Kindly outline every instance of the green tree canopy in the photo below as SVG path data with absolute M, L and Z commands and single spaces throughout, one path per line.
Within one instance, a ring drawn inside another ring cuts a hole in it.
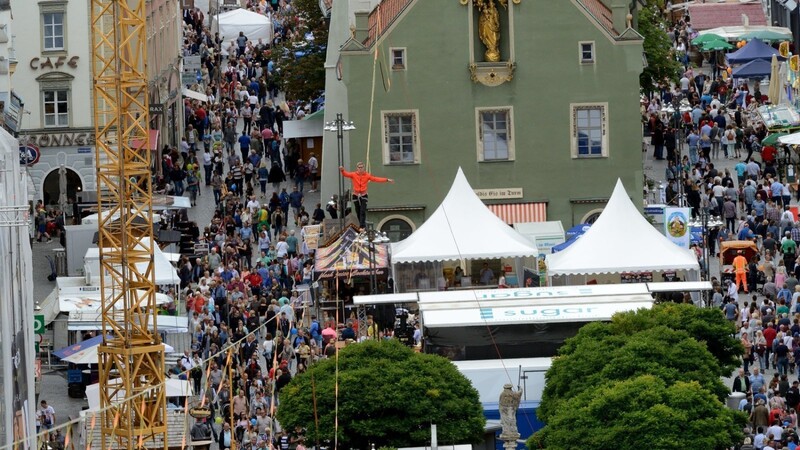
M 655 90 L 658 84 L 664 82 L 677 81 L 681 67 L 672 51 L 671 41 L 666 32 L 664 17 L 661 11 L 663 0 L 648 0 L 648 4 L 639 12 L 638 31 L 644 38 L 643 47 L 647 60 L 647 66 L 640 75 L 640 87 L 647 92 Z
M 643 449 L 656 450 L 717 449 L 728 448 L 742 439 L 742 427 L 746 421 L 743 414 L 728 409 L 712 394 L 695 382 L 679 382 L 669 385 L 655 376 L 645 375 L 585 391 L 564 403 L 548 420 L 547 426 L 529 438 L 528 447 L 532 449 L 543 448 L 551 450 L 587 448 L 602 449 Z
M 583 327 L 575 338 L 568 339 L 559 350 L 559 355 L 570 355 L 579 345 L 583 345 L 585 339 L 596 339 L 611 335 L 626 336 L 658 326 L 665 326 L 671 329 L 686 331 L 691 337 L 706 344 L 707 348 L 717 360 L 720 366 L 719 376 L 728 376 L 739 364 L 739 358 L 743 352 L 742 344 L 733 336 L 736 332 L 734 325 L 724 317 L 719 309 L 698 308 L 690 304 L 662 303 L 651 308 L 615 314 L 610 324 L 592 323 Z
M 615 315 L 611 323 L 611 332 L 620 335 L 630 334 L 657 326 L 662 325 L 672 329 L 685 331 L 691 336 L 699 341 L 704 342 L 711 353 L 717 360 L 720 366 L 719 376 L 728 376 L 739 364 L 739 358 L 743 352 L 743 348 L 739 340 L 733 338 L 736 331 L 735 327 L 730 321 L 726 320 L 721 310 L 712 308 L 698 308 L 690 304 L 663 303 L 648 310 L 643 310 Z
M 278 64 L 277 83 L 280 89 L 286 93 L 287 99 L 310 100 L 318 97 L 325 89 L 325 64 L 328 35 L 328 22 L 321 12 L 318 0 L 293 0 L 292 5 L 292 14 L 283 20 L 287 24 L 297 24 L 292 34 L 286 40 L 275 47 L 273 54 Z M 310 42 L 305 38 L 309 34 L 314 37 Z M 300 57 L 295 56 L 297 52 L 303 53 Z
M 653 375 L 669 385 L 682 381 L 694 381 L 722 401 L 729 392 L 720 379 L 718 363 L 703 343 L 697 341 L 684 331 L 658 326 L 629 335 L 613 333 L 613 325 L 595 323 L 583 327 L 577 336 L 571 340 L 571 352 L 556 359 L 547 373 L 542 403 L 537 412 L 538 417 L 548 422 L 562 409 L 565 402 L 587 391 L 592 391 L 605 384 L 645 375 Z
M 435 355 L 418 354 L 394 340 L 384 341 L 370 341 L 346 347 L 339 352 L 339 445 L 343 448 L 367 448 L 373 443 L 377 446 L 404 447 L 430 445 L 430 424 L 437 424 L 438 441 L 442 444 L 470 443 L 480 441 L 485 421 L 477 391 L 449 360 Z M 308 442 L 332 442 L 335 434 L 335 381 L 336 363 L 334 359 L 328 359 L 311 366 L 307 372 L 296 377 L 281 391 L 277 418 L 285 429 L 305 428 Z

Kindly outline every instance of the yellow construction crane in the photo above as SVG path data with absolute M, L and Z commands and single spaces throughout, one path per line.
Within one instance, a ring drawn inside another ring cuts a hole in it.
M 106 337 L 99 349 L 100 404 L 104 412 L 101 418 L 102 448 L 167 448 L 164 348 L 156 329 L 153 237 L 151 167 L 147 86 L 145 0 L 91 0 L 92 63 L 94 88 L 93 109 L 96 138 L 96 157 L 99 221 L 100 268 L 102 300 L 102 332 Z

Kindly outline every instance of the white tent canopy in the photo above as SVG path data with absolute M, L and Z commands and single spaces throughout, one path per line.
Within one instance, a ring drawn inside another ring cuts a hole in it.
M 273 35 L 273 27 L 271 21 L 267 16 L 241 8 L 235 10 L 219 14 L 217 18 L 220 36 L 225 43 L 238 37 L 240 30 L 250 41 L 256 41 L 261 38 L 266 42 L 271 42 Z
M 187 380 L 168 378 L 165 381 L 165 395 L 168 397 L 184 397 L 193 395 L 191 385 Z M 99 383 L 86 386 L 86 395 L 89 406 L 89 411 L 100 411 L 99 387 Z M 120 389 L 112 400 L 119 401 L 125 399 L 125 389 Z M 120 378 L 110 380 L 109 385 L 120 384 Z
M 392 263 L 402 263 L 508 257 L 536 256 L 538 252 L 536 246 L 518 232 L 507 225 L 486 207 L 477 196 L 468 182 L 460 167 L 450 190 L 436 211 L 410 236 L 401 242 L 392 244 Z
M 152 246 L 154 255 L 155 285 L 175 285 L 181 283 L 176 269 L 157 245 L 149 241 L 145 241 L 148 246 Z M 101 275 L 99 269 L 99 250 L 96 246 L 88 249 L 84 259 L 89 268 L 91 275 L 99 277 Z M 147 263 L 141 263 L 136 266 L 143 274 L 146 269 Z M 140 245 L 138 248 L 143 249 Z
M 656 230 L 639 212 L 629 198 L 619 179 L 607 205 L 600 216 L 583 237 L 561 252 L 546 256 L 548 276 L 565 275 L 616 273 L 634 271 L 699 270 L 699 264 L 694 255 L 690 250 L 680 248 Z
M 778 143 L 786 145 L 800 145 L 800 132 L 778 137 Z

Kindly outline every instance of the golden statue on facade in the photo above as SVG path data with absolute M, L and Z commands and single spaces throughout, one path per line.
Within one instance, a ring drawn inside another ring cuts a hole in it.
M 485 53 L 485 62 L 499 62 L 501 57 L 499 47 L 500 37 L 500 18 L 497 4 L 500 4 L 503 8 L 507 8 L 507 0 L 474 0 L 474 4 L 480 14 L 478 21 L 478 30 L 479 38 L 486 48 Z

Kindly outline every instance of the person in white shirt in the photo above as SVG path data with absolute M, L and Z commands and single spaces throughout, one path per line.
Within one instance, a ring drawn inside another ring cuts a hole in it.
M 777 419 L 772 426 L 767 429 L 766 434 L 768 436 L 772 435 L 775 441 L 777 442 L 781 441 L 782 437 L 783 428 L 779 425 L 779 421 Z
M 317 192 L 317 178 L 318 176 L 319 164 L 314 152 L 313 151 L 310 155 L 308 162 L 308 166 L 311 177 L 311 190 L 308 192 Z

